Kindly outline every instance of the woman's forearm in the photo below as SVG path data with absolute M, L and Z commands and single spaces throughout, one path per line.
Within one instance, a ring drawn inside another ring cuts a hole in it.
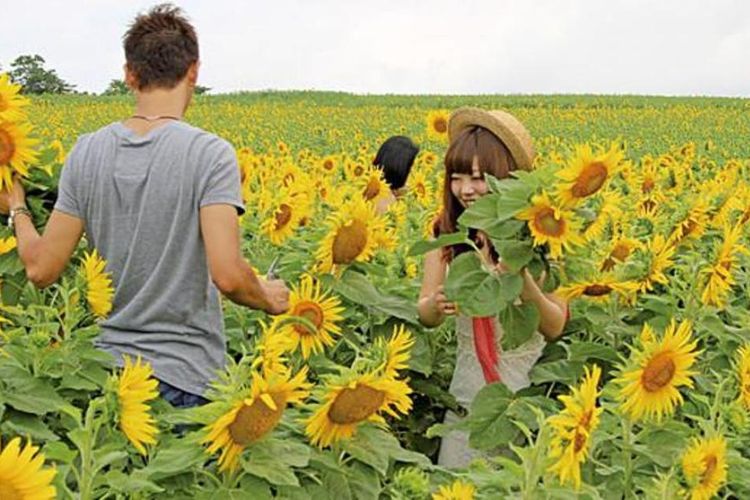
M 438 311 L 430 297 L 423 297 L 419 299 L 418 306 L 418 317 L 421 324 L 427 327 L 435 327 L 441 325 L 446 316 Z
M 557 338 L 562 334 L 567 318 L 567 312 L 565 304 L 557 297 L 553 294 L 543 292 L 527 271 L 524 275 L 524 287 L 521 294 L 522 301 L 528 303 L 533 303 L 538 309 L 540 316 L 539 331 L 549 340 L 553 340 Z

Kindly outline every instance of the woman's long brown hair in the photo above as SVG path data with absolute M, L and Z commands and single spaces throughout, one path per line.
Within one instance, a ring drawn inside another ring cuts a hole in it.
M 457 228 L 457 221 L 464 209 L 459 201 L 453 194 L 451 188 L 452 175 L 456 173 L 473 175 L 472 166 L 474 157 L 477 157 L 481 174 L 489 174 L 499 179 L 507 178 L 511 171 L 516 170 L 517 166 L 507 147 L 499 138 L 488 130 L 480 126 L 471 126 L 461 131 L 450 143 L 445 156 L 445 174 L 443 184 L 444 191 L 443 208 L 433 225 L 433 233 L 435 237 L 444 234 L 456 232 Z M 470 249 L 469 245 L 455 245 L 444 248 L 443 258 L 448 262 L 458 255 Z M 476 230 L 470 230 L 470 237 L 474 239 L 476 235 Z

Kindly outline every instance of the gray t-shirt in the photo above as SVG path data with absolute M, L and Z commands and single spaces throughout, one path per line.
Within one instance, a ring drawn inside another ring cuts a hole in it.
M 112 273 L 115 290 L 111 315 L 101 323 L 102 332 L 97 342 L 99 347 L 115 355 L 120 363 L 122 354 L 139 355 L 152 364 L 157 378 L 187 392 L 202 395 L 208 383 L 224 365 L 225 347 L 220 296 L 210 277 L 199 222 L 199 208 L 213 204 L 230 204 L 243 213 L 238 164 L 232 146 L 218 137 L 182 122 L 173 121 L 158 127 L 142 137 L 118 122 L 81 137 L 69 155 L 62 172 L 55 209 L 82 219 L 89 242 L 107 261 L 107 271 Z

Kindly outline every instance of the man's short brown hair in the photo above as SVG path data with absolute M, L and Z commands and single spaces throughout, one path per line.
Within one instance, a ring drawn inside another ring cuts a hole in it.
M 192 64 L 198 61 L 199 52 L 196 32 L 180 8 L 170 4 L 162 4 L 154 7 L 145 14 L 138 15 L 124 36 L 124 44 L 126 63 L 129 71 L 137 77 L 138 90 L 153 88 L 174 88 L 177 83 L 184 78 Z

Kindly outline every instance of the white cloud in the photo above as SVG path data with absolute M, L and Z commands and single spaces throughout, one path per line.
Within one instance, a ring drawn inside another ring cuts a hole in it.
M 218 91 L 277 89 L 327 89 L 369 93 L 603 93 L 748 95 L 750 72 L 746 61 L 750 48 L 750 6 L 739 0 L 689 1 L 501 0 L 429 1 L 407 0 L 358 1 L 354 0 L 200 1 L 179 1 L 198 28 L 202 54 L 202 82 Z M 153 3 L 110 0 L 34 1 L 35 6 L 13 1 L 2 7 L 5 22 L 0 33 L 0 62 L 5 68 L 18 54 L 40 53 L 61 76 L 83 90 L 102 91 L 110 79 L 120 77 L 123 58 L 120 38 L 135 14 Z

